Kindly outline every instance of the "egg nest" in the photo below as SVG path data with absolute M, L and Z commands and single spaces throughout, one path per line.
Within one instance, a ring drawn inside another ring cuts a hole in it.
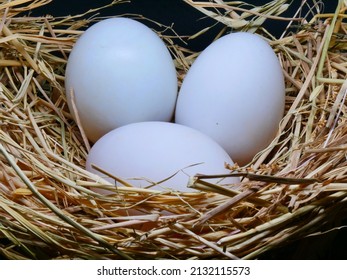
M 317 11 L 309 22 L 305 18 L 289 19 L 279 16 L 287 7 L 286 1 L 274 1 L 265 7 L 256 9 L 241 3 L 203 2 L 185 1 L 225 25 L 225 30 L 230 29 L 257 33 L 265 38 L 276 52 L 284 72 L 286 84 L 286 109 L 277 137 L 246 166 L 226 166 L 226 174 L 243 177 L 238 188 L 228 189 L 223 186 L 208 184 L 201 175 L 191 178 L 190 187 L 201 191 L 184 193 L 129 187 L 114 187 L 104 179 L 85 171 L 84 166 L 90 145 L 73 119 L 67 107 L 64 86 L 64 71 L 71 48 L 86 27 L 100 19 L 92 17 L 88 14 L 58 18 L 48 16 L 40 17 L 23 16 L 23 14 L 50 1 L 8 1 L 0 4 L 1 15 L 0 30 L 0 64 L 1 68 L 0 95 L 0 256 L 7 259 L 256 259 L 265 252 L 298 239 L 333 228 L 336 218 L 345 214 L 347 198 L 347 124 L 346 120 L 347 62 L 345 49 L 346 25 L 342 20 L 346 9 L 340 2 L 334 14 L 322 14 L 316 6 L 312 11 Z M 157 33 L 163 38 L 174 57 L 180 84 L 191 64 L 198 54 L 175 43 L 172 29 L 158 24 Z M 267 18 L 286 21 L 290 25 L 299 26 L 297 32 L 287 32 L 279 39 L 274 38 L 261 25 Z M 92 191 L 98 188 L 114 188 L 114 194 L 104 196 Z M 107 174 L 116 180 L 118 174 Z

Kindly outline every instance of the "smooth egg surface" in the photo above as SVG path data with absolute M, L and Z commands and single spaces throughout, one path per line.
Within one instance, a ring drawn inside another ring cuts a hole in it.
M 76 42 L 68 59 L 65 78 L 65 84 L 68 104 L 71 112 L 76 117 L 72 102 L 73 97 L 81 124 L 89 140 L 94 142 L 112 129 L 134 122 L 147 121 L 172 121 L 177 95 L 177 79 L 176 70 L 171 56 L 165 44 L 155 32 L 140 22 L 126 18 L 112 18 L 98 22 L 86 30 Z
M 141 122 L 126 125 L 111 131 L 98 140 L 91 149 L 86 161 L 86 169 L 105 178 L 105 176 L 101 173 L 92 167 L 94 165 L 121 179 L 126 181 L 135 187 L 147 187 L 156 184 L 153 188 L 159 190 L 173 189 L 177 191 L 188 192 L 195 191 L 187 186 L 190 177 L 198 174 L 196 173 L 214 175 L 231 173 L 225 168 L 225 163 L 233 164 L 232 160 L 226 152 L 213 140 L 209 137 L 194 129 L 178 124 L 166 122 Z M 239 178 L 228 177 L 220 178 L 208 179 L 209 182 L 228 185 L 232 184 L 239 183 Z M 109 182 L 114 183 L 116 180 L 106 177 Z
M 185 77 L 178 96 L 175 115 L 175 122 L 194 128 L 210 136 L 224 148 L 235 162 L 241 165 L 249 163 L 256 154 L 269 145 L 275 136 L 284 113 L 285 97 L 285 85 L 281 66 L 277 57 L 270 45 L 258 35 L 242 32 L 225 35 L 218 39 L 205 49 L 196 59 Z

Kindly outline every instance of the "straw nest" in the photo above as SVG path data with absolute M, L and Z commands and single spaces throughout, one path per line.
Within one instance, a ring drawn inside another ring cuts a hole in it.
M 300 17 L 300 9 L 294 19 L 283 18 L 280 14 L 289 6 L 283 1 L 274 1 L 262 7 L 253 7 L 237 2 L 186 2 L 225 25 L 226 30 L 245 30 L 263 35 L 275 50 L 283 68 L 286 80 L 286 113 L 281 123 L 278 135 L 267 149 L 258 154 L 250 164 L 242 167 L 228 166 L 225 174 L 244 177 L 238 189 L 231 190 L 205 183 L 203 176 L 193 178 L 190 186 L 204 191 L 194 193 L 160 192 L 153 190 L 119 186 L 113 195 L 101 196 L 89 188 L 110 188 L 110 183 L 85 171 L 84 166 L 89 144 L 82 136 L 81 129 L 72 119 L 66 105 L 63 83 L 66 60 L 75 41 L 82 33 L 82 28 L 99 19 L 74 16 L 63 18 L 23 16 L 23 13 L 49 2 L 44 0 L 12 1 L 1 1 L 0 44 L 1 85 L 0 92 L 0 255 L 9 259 L 118 259 L 122 258 L 131 259 L 222 259 L 254 259 L 270 249 L 329 227 L 346 206 L 347 187 L 346 151 L 347 147 L 346 92 L 347 57 L 345 51 L 346 26 L 343 22 L 345 10 L 341 0 L 334 14 L 322 14 L 317 4 L 310 10 L 316 13 L 310 21 Z M 180 82 L 197 54 L 175 44 L 170 29 L 157 24 L 158 32 L 166 42 L 175 58 Z M 289 27 L 295 27 L 296 33 L 287 32 L 279 39 L 274 39 L 261 25 L 268 18 L 287 21 Z M 172 215 L 161 214 L 163 210 L 170 211 Z

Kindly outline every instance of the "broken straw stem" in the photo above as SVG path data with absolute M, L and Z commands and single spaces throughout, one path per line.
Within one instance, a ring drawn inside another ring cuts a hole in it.
M 321 180 L 312 178 L 291 178 L 275 176 L 267 175 L 254 174 L 247 172 L 235 172 L 228 174 L 210 175 L 198 174 L 194 176 L 194 178 L 203 180 L 204 179 L 209 179 L 227 177 L 244 177 L 249 179 L 253 181 L 258 181 L 271 183 L 286 184 L 290 184 L 288 185 L 295 184 L 293 185 L 300 184 L 304 184 L 321 183 Z

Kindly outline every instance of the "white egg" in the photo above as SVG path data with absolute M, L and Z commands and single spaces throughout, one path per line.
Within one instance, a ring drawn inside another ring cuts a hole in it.
M 111 131 L 98 140 L 91 149 L 86 162 L 86 169 L 94 173 L 104 177 L 104 175 L 92 167 L 94 165 L 121 179 L 126 181 L 136 187 L 147 187 L 157 183 L 159 184 L 152 188 L 162 190 L 167 188 L 179 191 L 188 192 L 194 191 L 186 187 L 190 177 L 198 173 L 214 175 L 230 173 L 225 167 L 225 163 L 234 164 L 229 156 L 214 140 L 198 131 L 188 127 L 177 124 L 166 122 L 142 122 L 126 125 Z M 209 182 L 223 184 L 231 184 L 239 182 L 239 178 L 225 177 L 219 178 L 209 179 Z M 105 177 L 112 183 L 114 183 L 114 179 Z
M 74 100 L 82 126 L 88 138 L 93 142 L 109 131 L 120 126 L 135 122 L 146 121 L 170 121 L 173 116 L 177 95 L 177 79 L 176 70 L 171 56 L 165 44 L 155 32 L 140 22 L 126 18 L 114 18 L 101 21 L 89 27 L 76 42 L 68 59 L 66 70 L 65 84 L 68 103 L 70 111 L 74 114 L 71 98 L 74 92 Z
M 278 59 L 269 44 L 258 35 L 241 32 L 226 35 L 215 41 L 200 54 L 189 70 L 184 80 L 178 96 L 175 115 L 175 122 L 197 129 L 210 136 L 226 150 L 234 161 L 241 165 L 246 164 L 259 152 L 270 144 L 278 131 L 279 123 L 284 114 L 285 94 L 285 89 L 283 73 Z

